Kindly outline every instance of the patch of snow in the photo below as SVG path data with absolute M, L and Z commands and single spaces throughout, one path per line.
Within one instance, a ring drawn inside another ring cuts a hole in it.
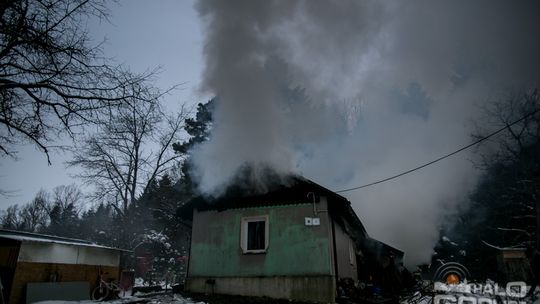
M 196 302 L 189 298 L 185 298 L 179 295 L 173 294 L 175 295 L 164 295 L 153 298 L 147 303 L 156 304 L 162 303 L 181 304 L 207 304 L 204 302 Z
M 450 240 L 447 236 L 443 236 L 442 239 L 443 242 L 446 242 L 454 246 L 458 246 L 458 244 Z
M 74 301 L 73 301 L 51 300 L 47 300 L 49 301 L 42 301 L 32 303 L 34 304 L 94 304 L 98 302 L 90 300 Z M 103 301 L 100 303 L 117 304 L 126 304 L 135 301 L 143 300 L 141 298 L 133 297 L 124 297 L 126 298 L 112 300 L 108 301 Z
M 144 286 L 144 279 L 141 277 L 136 277 L 134 283 L 134 287 L 139 287 Z
M 3 238 L 11 239 L 22 242 L 47 243 L 52 243 L 65 245 L 78 246 L 100 248 L 107 249 L 124 251 L 124 250 L 116 248 L 106 246 L 98 245 L 94 243 L 81 240 L 74 239 L 70 242 L 68 238 L 63 238 L 64 240 L 60 239 L 46 238 L 49 236 L 43 237 L 38 236 L 40 235 L 32 236 L 20 235 L 2 234 L 0 233 Z

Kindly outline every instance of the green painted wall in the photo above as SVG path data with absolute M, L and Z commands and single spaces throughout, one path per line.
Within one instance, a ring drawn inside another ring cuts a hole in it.
M 203 276 L 216 277 L 264 276 L 332 274 L 332 266 L 330 234 L 328 213 L 320 213 L 321 226 L 304 226 L 304 217 L 313 216 L 312 205 L 308 204 L 271 207 L 227 210 L 222 212 L 210 211 L 195 213 L 194 218 L 189 273 L 191 277 Z M 267 252 L 263 254 L 243 254 L 240 245 L 240 238 L 242 217 L 249 216 L 261 216 L 268 215 L 269 221 L 269 243 Z

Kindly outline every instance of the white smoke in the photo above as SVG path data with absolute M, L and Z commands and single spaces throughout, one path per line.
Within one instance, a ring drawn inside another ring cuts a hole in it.
M 219 96 L 211 138 L 193 152 L 195 171 L 204 192 L 218 193 L 231 182 L 237 171 L 247 164 L 260 168 L 271 167 L 280 173 L 299 173 L 336 190 L 364 184 L 409 169 L 469 143 L 472 124 L 483 104 L 509 89 L 516 90 L 536 85 L 539 79 L 540 55 L 540 3 L 535 1 L 354 1 L 236 1 L 202 0 L 196 6 L 206 27 L 205 66 L 202 90 Z M 475 156 L 468 151 L 457 156 L 393 181 L 346 194 L 371 235 L 404 250 L 408 265 L 428 261 L 437 238 L 441 218 L 466 200 L 477 174 L 469 160 Z M 299 98 L 283 93 L 283 87 L 306 89 L 296 91 Z

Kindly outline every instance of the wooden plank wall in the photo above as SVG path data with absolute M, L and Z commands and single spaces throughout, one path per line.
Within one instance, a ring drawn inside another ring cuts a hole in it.
M 106 273 L 105 278 L 110 278 L 118 281 L 120 272 L 119 267 L 88 265 L 65 264 L 18 262 L 9 301 L 10 304 L 25 303 L 25 294 L 26 284 L 30 282 L 62 282 L 85 281 L 90 282 L 90 288 L 89 293 L 96 287 L 98 280 L 98 275 L 100 270 Z

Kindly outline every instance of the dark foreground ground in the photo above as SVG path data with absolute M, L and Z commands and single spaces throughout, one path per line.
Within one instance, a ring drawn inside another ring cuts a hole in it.
M 207 295 L 209 296 L 201 295 L 187 295 L 191 298 L 196 301 L 201 301 L 205 302 L 209 304 L 223 304 L 227 303 L 244 304 L 250 303 L 251 304 L 267 304 L 271 303 L 280 304 L 307 304 L 307 302 L 302 302 L 283 299 L 275 299 L 256 297 L 235 296 L 227 295 Z
M 273 299 L 267 298 L 224 295 L 206 295 L 202 294 L 180 293 L 182 294 L 165 293 L 161 292 L 161 293 L 148 294 L 144 295 L 137 295 L 136 297 L 126 301 L 111 301 L 115 304 L 136 304 L 140 303 L 157 304 L 167 303 L 176 304 L 232 304 L 230 303 L 239 304 L 268 304 L 272 303 L 281 304 L 309 304 L 305 302 Z
M 232 303 L 237 304 L 276 304 L 308 304 L 307 302 L 303 302 L 287 300 L 283 299 L 273 299 L 262 297 L 248 297 L 244 296 L 222 295 L 208 295 L 200 294 L 182 293 L 181 296 L 185 298 L 189 298 L 195 302 L 202 302 L 210 304 L 228 304 Z
M 147 294 L 138 293 L 134 297 L 118 301 L 111 301 L 110 304 L 163 304 L 167 303 L 176 304 L 246 304 L 301 304 L 313 304 L 310 302 L 305 302 L 283 299 L 275 299 L 263 297 L 252 297 L 228 295 L 211 295 L 187 293 L 183 292 L 179 293 L 165 292 L 158 292 L 154 293 L 145 293 Z M 369 299 L 358 299 L 354 301 L 344 298 L 336 299 L 337 303 L 344 304 L 369 303 L 374 304 L 388 304 L 399 303 L 399 301 L 382 298 L 377 299 L 379 300 Z M 417 297 L 410 303 L 419 304 L 429 304 L 425 303 L 423 297 Z M 405 303 L 409 303 L 408 301 L 404 301 Z

